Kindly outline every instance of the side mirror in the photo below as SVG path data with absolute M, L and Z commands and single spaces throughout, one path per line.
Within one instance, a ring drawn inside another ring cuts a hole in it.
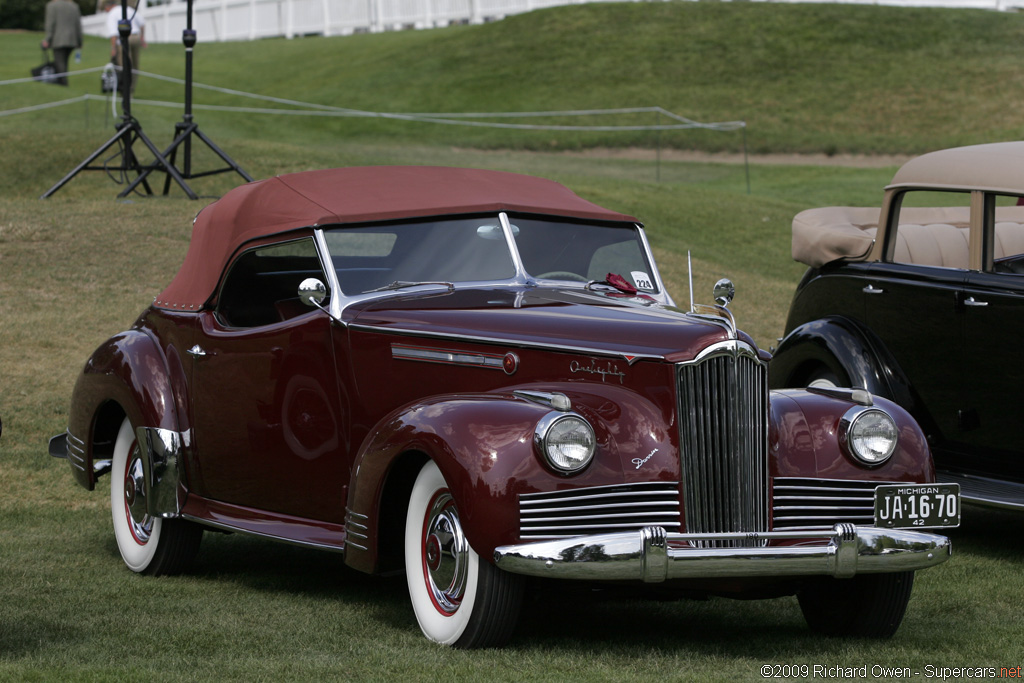
M 302 303 L 310 307 L 322 308 L 322 303 L 328 294 L 325 286 L 319 279 L 313 278 L 307 278 L 301 282 L 298 288 L 298 295 Z
M 726 307 L 730 304 L 735 295 L 735 285 L 728 279 L 724 278 L 715 283 L 713 290 L 713 297 L 716 303 L 721 306 Z

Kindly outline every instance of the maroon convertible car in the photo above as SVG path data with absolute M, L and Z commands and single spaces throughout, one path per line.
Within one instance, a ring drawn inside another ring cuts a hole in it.
M 890 637 L 902 621 L 915 573 L 949 558 L 948 539 L 922 529 L 957 525 L 960 511 L 957 487 L 936 485 L 930 453 L 920 428 L 901 407 L 861 390 L 830 388 L 768 392 L 767 354 L 735 326 L 725 293 L 717 305 L 673 306 L 638 220 L 588 203 L 557 183 L 515 174 L 451 168 L 379 167 L 316 171 L 278 177 L 237 188 L 199 214 L 182 270 L 130 328 L 103 343 L 87 361 L 74 389 L 67 432 L 51 439 L 50 453 L 69 460 L 76 481 L 89 490 L 109 474 L 114 532 L 127 567 L 145 575 L 180 572 L 196 554 L 205 527 L 342 552 L 347 565 L 365 572 L 405 571 L 415 615 L 428 639 L 461 647 L 495 645 L 511 637 L 528 576 L 616 584 L 643 584 L 734 597 L 797 595 L 811 629 L 832 634 Z

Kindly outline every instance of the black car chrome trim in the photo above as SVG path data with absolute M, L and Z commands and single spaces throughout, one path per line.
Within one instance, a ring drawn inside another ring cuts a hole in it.
M 953 472 L 941 471 L 936 474 L 939 481 L 959 484 L 961 488 L 961 497 L 962 501 L 986 506 L 1011 510 L 1024 510 L 1024 484 L 1015 482 Z

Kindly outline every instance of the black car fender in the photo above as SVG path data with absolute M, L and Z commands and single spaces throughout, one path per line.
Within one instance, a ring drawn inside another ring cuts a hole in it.
M 828 316 L 799 325 L 781 341 L 770 363 L 769 384 L 772 389 L 805 387 L 818 371 L 825 370 L 834 376 L 840 385 L 864 388 L 873 394 L 891 399 L 908 409 L 914 404 L 907 380 L 894 359 L 881 342 L 870 330 L 852 319 L 842 316 Z

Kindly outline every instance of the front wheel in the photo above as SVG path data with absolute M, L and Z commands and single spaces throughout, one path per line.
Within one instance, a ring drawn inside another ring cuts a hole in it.
M 202 535 L 202 527 L 185 520 L 154 517 L 148 514 L 142 461 L 143 455 L 130 422 L 126 417 L 121 426 L 115 443 L 111 473 L 111 508 L 114 531 L 119 551 L 125 563 L 132 571 L 153 575 L 177 574 L 185 569 L 197 553 Z
M 470 545 L 462 530 L 458 510 L 444 477 L 433 461 L 428 461 L 420 471 L 411 493 L 405 529 L 405 566 L 411 601 L 421 630 L 432 641 L 461 648 L 493 647 L 503 644 L 510 638 L 518 618 L 523 596 L 523 577 L 502 571 L 480 558 Z
M 822 578 L 812 581 L 798 593 L 798 601 L 804 616 L 811 630 L 826 635 L 885 639 L 894 635 L 901 623 L 912 592 L 914 572 L 859 575 L 849 579 Z

